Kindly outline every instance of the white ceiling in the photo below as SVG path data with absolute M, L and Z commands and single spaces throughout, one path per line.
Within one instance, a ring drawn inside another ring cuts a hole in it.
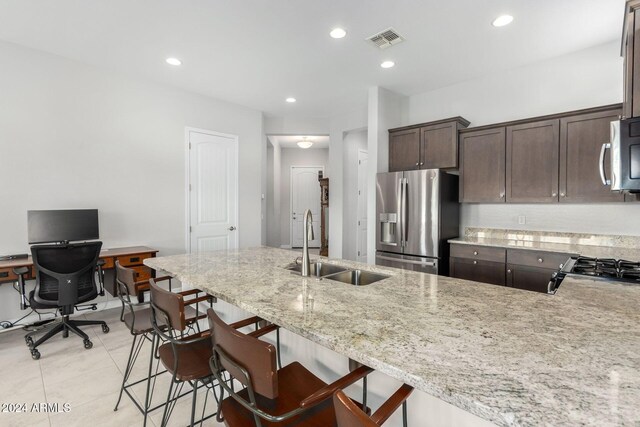
M 282 148 L 296 148 L 301 149 L 297 146 L 297 142 L 303 140 L 303 136 L 283 135 L 269 135 L 268 137 L 272 144 L 278 144 Z M 315 144 L 309 148 L 329 148 L 329 135 L 320 135 L 310 136 L 304 135 L 307 139 Z
M 366 106 L 367 87 L 379 85 L 409 96 L 502 69 L 518 66 L 619 39 L 621 34 L 624 0 L 312 0 L 55 0 L 3 0 L 0 4 L 0 39 L 61 55 L 108 69 L 117 70 L 265 111 L 272 115 L 327 117 L 343 110 Z M 391 25 L 408 40 L 381 52 L 365 42 L 365 38 Z M 516 18 L 510 26 L 498 29 L 491 26 L 492 19 L 503 13 L 510 13 Z M 337 25 L 349 31 L 347 37 L 340 40 L 331 39 L 327 33 Z M 184 64 L 178 68 L 165 64 L 164 59 L 170 56 L 180 57 Z M 385 59 L 394 59 L 397 67 L 385 70 L 378 65 Z M 283 100 L 289 96 L 297 97 L 298 103 L 288 105 Z

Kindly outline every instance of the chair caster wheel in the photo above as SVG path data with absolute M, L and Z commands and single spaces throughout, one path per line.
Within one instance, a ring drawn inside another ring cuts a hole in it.
M 102 329 L 103 333 L 107 334 L 110 330 L 109 326 L 105 324 L 106 325 L 102 325 Z
M 91 349 L 93 347 L 93 343 L 90 340 L 86 339 L 84 340 L 83 341 L 85 349 Z
M 97 311 L 97 306 L 92 306 L 91 309 L 93 311 Z
M 41 355 L 39 351 L 36 349 L 32 349 L 31 352 L 32 359 L 36 360 L 40 359 Z
M 26 337 L 25 340 L 26 344 L 28 347 L 32 347 L 34 344 L 33 338 L 31 337 Z

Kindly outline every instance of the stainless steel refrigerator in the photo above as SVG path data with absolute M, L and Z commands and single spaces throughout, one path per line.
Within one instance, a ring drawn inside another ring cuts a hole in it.
M 424 272 L 433 274 L 448 275 L 449 246 L 447 240 L 458 236 L 459 228 L 458 176 L 449 174 L 437 169 L 383 173 L 377 174 L 376 223 L 376 264 Z

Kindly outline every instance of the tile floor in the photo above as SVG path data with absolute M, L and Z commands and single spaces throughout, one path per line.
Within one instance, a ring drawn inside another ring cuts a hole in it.
M 132 340 L 128 330 L 119 320 L 119 309 L 84 314 L 84 318 L 105 320 L 112 330 L 107 334 L 103 334 L 99 326 L 82 328 L 91 336 L 93 348 L 85 350 L 80 338 L 72 334 L 65 340 L 60 334 L 40 347 L 41 360 L 32 360 L 24 341 L 24 330 L 15 330 L 0 334 L 0 404 L 26 404 L 28 412 L 18 413 L 0 412 L 0 426 L 93 426 L 142 426 L 143 417 L 128 397 L 124 395 L 118 410 L 113 412 Z M 189 423 L 191 399 L 190 394 L 181 399 L 173 412 L 170 422 L 171 426 L 183 426 Z M 165 399 L 170 377 L 165 373 L 159 377 L 153 401 L 154 405 Z M 142 353 L 131 376 L 137 379 L 147 375 L 149 352 Z M 69 404 L 69 412 L 36 412 L 32 404 L 57 403 L 62 411 L 62 404 Z M 159 425 L 162 415 L 162 409 L 151 413 L 149 426 Z M 133 391 L 140 401 L 144 400 L 145 387 L 143 383 L 133 387 Z M 215 411 L 215 401 L 210 395 L 207 406 L 207 413 Z M 203 423 L 207 426 L 222 426 L 212 418 Z M 199 408 L 207 391 L 201 390 L 198 396 Z

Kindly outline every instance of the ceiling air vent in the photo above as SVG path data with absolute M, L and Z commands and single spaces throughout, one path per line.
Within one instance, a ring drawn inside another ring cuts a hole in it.
M 372 43 L 376 46 L 381 49 L 385 49 L 391 46 L 399 43 L 405 40 L 403 37 L 392 28 L 388 28 L 366 39 Z

